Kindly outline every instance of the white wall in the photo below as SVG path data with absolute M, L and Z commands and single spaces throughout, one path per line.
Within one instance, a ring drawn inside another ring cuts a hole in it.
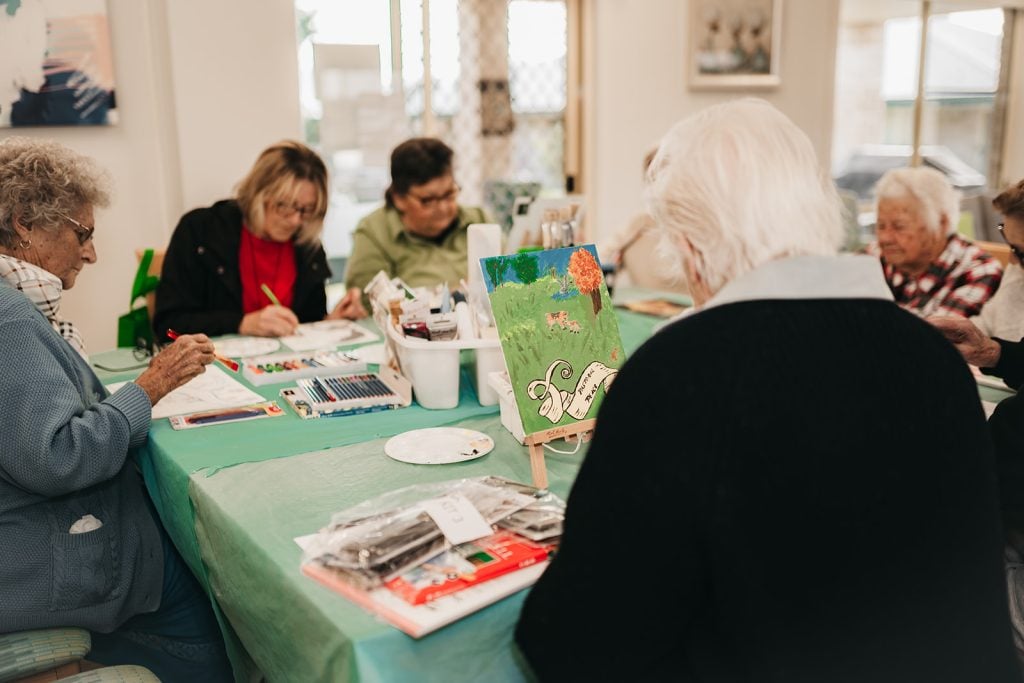
M 49 137 L 93 158 L 111 174 L 114 190 L 111 208 L 97 212 L 96 246 L 99 262 L 83 271 L 74 289 L 66 294 L 63 314 L 81 328 L 89 351 L 100 351 L 116 345 L 116 318 L 128 310 L 128 298 L 136 267 L 135 248 L 165 246 L 182 211 L 227 196 L 263 147 L 282 138 L 300 136 L 293 2 L 289 0 L 261 0 L 258 12 L 250 0 L 107 0 L 114 54 L 119 124 L 110 127 L 3 129 L 0 134 Z
M 591 238 L 600 241 L 627 225 L 631 217 L 642 208 L 642 158 L 674 122 L 706 106 L 747 93 L 714 91 L 691 91 L 687 89 L 688 3 L 675 0 L 592 0 L 585 6 L 590 14 L 586 21 L 591 34 L 585 52 L 585 191 L 588 197 L 588 218 L 593 219 Z M 839 0 L 785 0 L 783 17 L 781 83 L 777 89 L 752 92 L 775 104 L 808 134 L 824 167 L 828 169 L 833 118 L 833 97 Z

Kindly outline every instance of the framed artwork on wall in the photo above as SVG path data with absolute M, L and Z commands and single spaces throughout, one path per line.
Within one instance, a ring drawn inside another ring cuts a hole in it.
M 689 85 L 691 89 L 740 89 L 777 87 L 780 83 L 781 29 L 783 0 L 690 0 Z
M 0 127 L 83 125 L 105 125 L 117 122 L 113 64 L 106 0 L 48 0 L 44 3 L 34 0 L 0 0 Z

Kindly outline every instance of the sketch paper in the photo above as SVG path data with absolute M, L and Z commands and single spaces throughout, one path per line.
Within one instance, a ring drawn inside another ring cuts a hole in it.
M 225 408 L 231 408 L 263 402 L 264 398 L 246 387 L 234 379 L 217 366 L 211 364 L 206 367 L 206 371 L 164 397 L 153 408 L 152 418 L 156 419 Z M 125 382 L 106 385 L 111 394 L 126 383 Z
M 281 341 L 291 349 L 297 351 L 308 351 L 332 348 L 377 340 L 379 336 L 352 321 L 344 320 L 328 320 L 299 325 L 295 335 L 282 337 Z
M 615 315 L 593 244 L 481 259 L 481 265 L 516 401 L 526 435 L 595 417 L 601 401 L 625 359 Z

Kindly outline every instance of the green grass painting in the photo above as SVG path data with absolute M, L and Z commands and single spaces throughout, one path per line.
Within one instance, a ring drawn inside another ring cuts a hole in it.
M 517 404 L 526 434 L 531 434 L 596 416 L 598 407 L 624 358 L 617 322 L 592 245 L 481 259 L 488 291 Z

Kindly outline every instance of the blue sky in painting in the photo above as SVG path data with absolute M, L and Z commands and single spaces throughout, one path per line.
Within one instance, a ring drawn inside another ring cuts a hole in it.
M 555 266 L 559 274 L 563 274 L 566 270 L 571 254 L 578 249 L 583 248 L 590 252 L 599 265 L 600 263 L 596 249 L 592 244 L 555 249 L 529 252 L 530 256 L 535 256 L 538 261 L 538 270 L 542 277 L 547 274 L 551 267 Z M 494 286 L 484 264 L 488 259 L 481 259 L 481 266 L 488 293 L 493 292 Z M 503 282 L 520 282 L 516 276 L 513 269 L 509 267 L 505 272 Z M 508 255 L 499 258 L 511 259 L 516 255 Z

